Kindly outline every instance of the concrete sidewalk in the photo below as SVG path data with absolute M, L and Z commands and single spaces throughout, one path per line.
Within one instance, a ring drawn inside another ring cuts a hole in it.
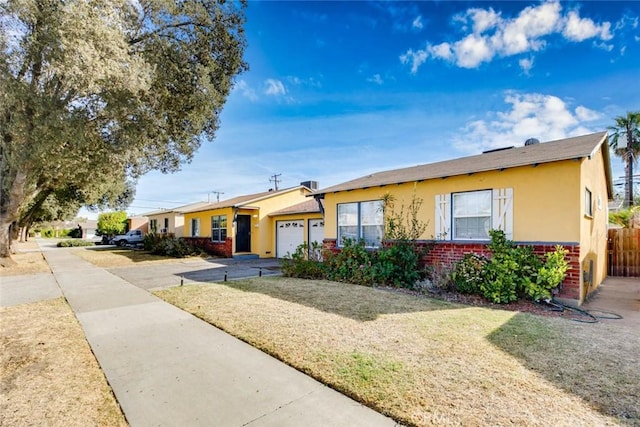
M 116 276 L 81 259 L 68 250 L 42 251 L 64 295 L 75 312 L 90 345 L 130 424 L 136 426 L 394 426 L 393 421 L 329 388 L 271 357 Z

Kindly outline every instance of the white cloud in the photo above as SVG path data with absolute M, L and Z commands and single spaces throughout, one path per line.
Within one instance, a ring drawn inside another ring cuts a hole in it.
M 286 89 L 284 85 L 280 80 L 272 79 L 266 79 L 265 83 L 267 87 L 264 92 L 266 95 L 270 95 L 275 96 L 284 95 L 287 93 Z
M 470 121 L 461 130 L 460 136 L 454 142 L 454 146 L 461 151 L 468 153 L 476 153 L 484 150 L 512 146 L 521 146 L 529 138 L 534 137 L 544 141 L 548 141 L 591 132 L 583 123 L 601 118 L 598 113 L 583 106 L 576 107 L 572 112 L 564 101 L 555 96 L 533 93 L 521 94 L 511 92 L 506 94 L 504 101 L 511 106 L 505 111 L 489 112 L 487 119 Z
M 598 112 L 594 111 L 582 106 L 578 106 L 575 110 L 576 116 L 579 120 L 584 121 L 591 121 L 596 120 L 602 117 Z
M 494 57 L 495 52 L 489 44 L 487 39 L 479 36 L 475 34 L 471 34 L 455 44 L 453 49 L 456 59 L 456 63 L 459 67 L 466 68 L 476 68 L 483 62 L 489 62 Z
M 374 75 L 366 80 L 369 82 L 371 82 L 380 85 L 382 85 L 384 82 L 380 75 L 381 74 L 374 74 Z
M 428 53 L 424 50 L 420 50 L 414 51 L 410 48 L 406 53 L 400 56 L 400 61 L 404 64 L 411 63 L 412 65 L 411 70 L 412 74 L 416 74 L 420 66 L 426 61 L 428 57 Z
M 453 16 L 453 22 L 457 24 L 463 35 L 456 41 L 437 44 L 426 42 L 428 51 L 410 49 L 399 58 L 403 64 L 411 63 L 411 72 L 415 74 L 419 68 L 428 58 L 427 52 L 433 57 L 453 63 L 462 68 L 478 68 L 481 64 L 490 62 L 497 57 L 505 57 L 543 50 L 550 43 L 549 36 L 559 35 L 572 42 L 580 42 L 591 38 L 601 42 L 613 39 L 610 22 L 596 23 L 592 19 L 581 17 L 575 9 L 563 16 L 560 2 L 555 0 L 524 8 L 515 18 L 503 18 L 501 12 L 492 9 L 470 8 L 464 13 Z M 595 46 L 609 51 L 613 46 L 601 43 Z M 520 66 L 524 69 L 529 63 L 520 61 Z
M 524 58 L 519 60 L 519 65 L 520 67 L 523 71 L 525 75 L 529 75 L 530 71 L 533 67 L 534 63 L 534 58 L 532 57 L 530 58 Z
M 479 34 L 484 32 L 489 29 L 494 27 L 501 21 L 500 14 L 495 12 L 491 7 L 487 10 L 474 8 L 468 10 L 465 17 L 471 19 L 472 23 L 473 33 Z
M 251 88 L 245 80 L 240 80 L 235 84 L 234 89 L 240 92 L 243 97 L 247 98 L 253 102 L 258 100 L 258 96 L 255 91 L 255 90 Z
M 594 21 L 588 18 L 581 18 L 576 11 L 570 11 L 567 17 L 562 34 L 566 38 L 573 41 L 582 41 L 591 38 L 597 37 L 603 40 L 609 40 L 613 37 L 610 32 L 611 24 L 608 22 L 598 25 L 594 23 Z
M 432 56 L 449 61 L 452 60 L 453 56 L 454 55 L 450 44 L 445 42 L 438 45 L 428 47 L 429 52 Z
M 412 23 L 412 27 L 416 29 L 423 29 L 423 27 L 422 16 L 420 15 L 414 19 Z

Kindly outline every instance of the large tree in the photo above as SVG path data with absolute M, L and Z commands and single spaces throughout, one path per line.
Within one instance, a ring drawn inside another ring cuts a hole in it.
M 610 132 L 609 139 L 610 145 L 613 149 L 615 154 L 624 159 L 625 165 L 625 194 L 624 205 L 630 207 L 634 205 L 633 178 L 633 167 L 640 156 L 640 112 L 628 112 L 626 116 L 619 116 L 615 118 L 616 125 L 609 127 Z
M 68 188 L 84 193 L 104 181 L 131 182 L 149 170 L 176 171 L 184 161 L 189 161 L 203 140 L 212 140 L 219 125 L 219 115 L 237 74 L 247 68 L 242 58 L 245 45 L 243 30 L 245 3 L 233 1 L 163 0 L 5 0 L 0 2 L 0 256 L 10 257 L 10 227 L 20 222 L 20 215 L 48 194 Z

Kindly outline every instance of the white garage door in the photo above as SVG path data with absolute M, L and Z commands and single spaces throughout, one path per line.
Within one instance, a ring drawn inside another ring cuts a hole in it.
M 316 242 L 321 245 L 322 245 L 324 238 L 324 220 L 320 219 L 309 219 L 309 242 Z
M 310 219 L 309 222 L 308 236 L 309 246 L 309 259 L 322 260 L 322 246 L 324 238 L 324 219 Z M 316 249 L 316 251 L 312 252 L 313 248 L 312 242 L 315 242 L 319 244 L 319 249 Z
M 292 220 L 290 221 L 276 221 L 276 258 L 282 258 L 288 254 L 293 254 L 298 246 L 304 243 L 304 220 Z

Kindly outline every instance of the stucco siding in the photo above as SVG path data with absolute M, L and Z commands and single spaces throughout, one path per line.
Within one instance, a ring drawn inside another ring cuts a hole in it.
M 274 212 L 279 210 L 308 200 L 307 195 L 311 193 L 303 188 L 299 188 L 276 196 L 272 198 L 267 198 L 251 205 L 259 207 L 258 218 L 252 218 L 257 222 L 252 224 L 252 230 L 255 230 L 252 234 L 252 252 L 257 254 L 261 257 L 275 257 L 275 232 L 274 223 L 269 215 Z
M 568 160 L 509 169 L 427 180 L 421 182 L 382 186 L 364 189 L 325 194 L 325 237 L 335 239 L 337 232 L 337 204 L 360 201 L 379 200 L 386 193 L 391 193 L 396 199 L 396 207 L 409 204 L 415 188 L 415 194 L 424 201 L 419 215 L 428 225 L 421 239 L 431 239 L 435 237 L 435 196 L 442 194 L 490 189 L 513 188 L 513 240 L 529 242 L 572 242 L 576 243 L 580 241 L 580 222 L 576 220 L 580 213 L 580 161 Z
M 591 157 L 583 160 L 581 166 L 581 210 L 578 220 L 581 230 L 580 248 L 581 247 L 580 261 L 583 272 L 589 272 L 591 262 L 593 262 L 593 279 L 589 290 L 589 283 L 583 283 L 582 292 L 582 297 L 599 286 L 606 276 L 607 268 L 607 261 L 608 199 L 607 184 L 605 172 L 605 163 L 602 151 L 602 147 L 606 147 L 606 143 Z M 592 199 L 591 204 L 592 214 L 588 215 L 585 199 L 586 188 L 590 190 Z

